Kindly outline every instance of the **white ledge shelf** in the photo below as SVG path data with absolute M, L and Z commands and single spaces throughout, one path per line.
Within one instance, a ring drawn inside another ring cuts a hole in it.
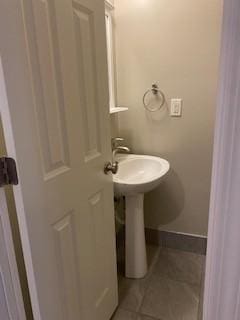
M 126 107 L 112 107 L 114 108 L 110 108 L 110 114 L 112 114 L 120 112 L 126 111 L 129 109 Z

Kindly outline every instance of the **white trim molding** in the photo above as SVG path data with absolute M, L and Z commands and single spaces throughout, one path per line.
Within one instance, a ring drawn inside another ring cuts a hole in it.
M 128 109 L 128 107 L 119 107 L 115 106 L 117 107 L 111 107 L 110 110 L 110 114 L 113 114 L 125 111 L 129 110 Z
M 240 320 L 240 30 L 240 0 L 225 0 L 224 9 L 222 42 L 221 59 L 221 68 L 216 123 L 211 197 L 209 227 L 208 235 L 207 264 L 205 284 L 204 307 L 203 320 Z
M 105 5 L 108 10 L 113 10 L 114 8 L 114 4 L 113 0 L 105 0 Z
M 114 113 L 110 111 L 116 107 L 116 101 L 115 82 L 115 73 L 114 52 L 114 40 L 113 42 L 114 37 L 113 24 L 114 26 L 113 19 L 113 13 L 112 11 L 114 7 L 113 6 L 110 1 L 105 1 L 105 13 L 106 35 L 107 52 L 108 70 L 108 75 L 109 97 L 109 113 Z

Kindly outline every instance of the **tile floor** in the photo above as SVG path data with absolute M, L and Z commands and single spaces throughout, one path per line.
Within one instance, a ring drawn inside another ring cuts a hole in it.
M 119 306 L 111 320 L 202 320 L 202 303 L 205 260 L 205 256 L 182 251 L 151 246 L 148 246 L 148 252 L 149 270 L 147 276 L 143 279 L 137 280 L 125 279 L 120 270 L 119 274 Z

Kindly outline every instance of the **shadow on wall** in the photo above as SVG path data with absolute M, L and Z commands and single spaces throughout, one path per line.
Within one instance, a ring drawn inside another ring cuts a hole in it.
M 127 113 L 120 114 L 119 117 L 121 123 L 124 123 L 124 127 L 120 128 L 118 134 L 125 139 L 125 145 L 131 148 L 131 153 L 139 154 L 143 154 L 159 156 L 164 156 L 159 154 L 159 141 L 156 137 L 160 136 L 162 132 L 168 128 L 171 124 L 172 119 L 169 115 L 169 106 L 166 100 L 162 108 L 154 112 L 151 112 L 147 110 L 140 104 L 138 108 L 133 108 L 129 109 Z M 134 125 L 131 124 L 132 119 L 134 119 Z M 112 126 L 114 123 L 112 120 Z
M 152 227 L 150 226 L 158 227 L 166 225 L 175 220 L 181 213 L 184 207 L 185 199 L 184 189 L 182 184 L 176 172 L 171 168 L 169 172 L 166 177 L 166 178 L 157 188 L 145 195 L 145 213 L 146 226 Z

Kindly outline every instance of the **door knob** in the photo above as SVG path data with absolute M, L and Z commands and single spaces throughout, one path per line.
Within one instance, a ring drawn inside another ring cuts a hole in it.
M 112 172 L 112 174 L 116 174 L 118 170 L 118 162 L 116 161 L 112 163 L 111 162 L 107 162 L 104 167 L 104 173 L 107 174 L 109 173 L 107 172 Z

